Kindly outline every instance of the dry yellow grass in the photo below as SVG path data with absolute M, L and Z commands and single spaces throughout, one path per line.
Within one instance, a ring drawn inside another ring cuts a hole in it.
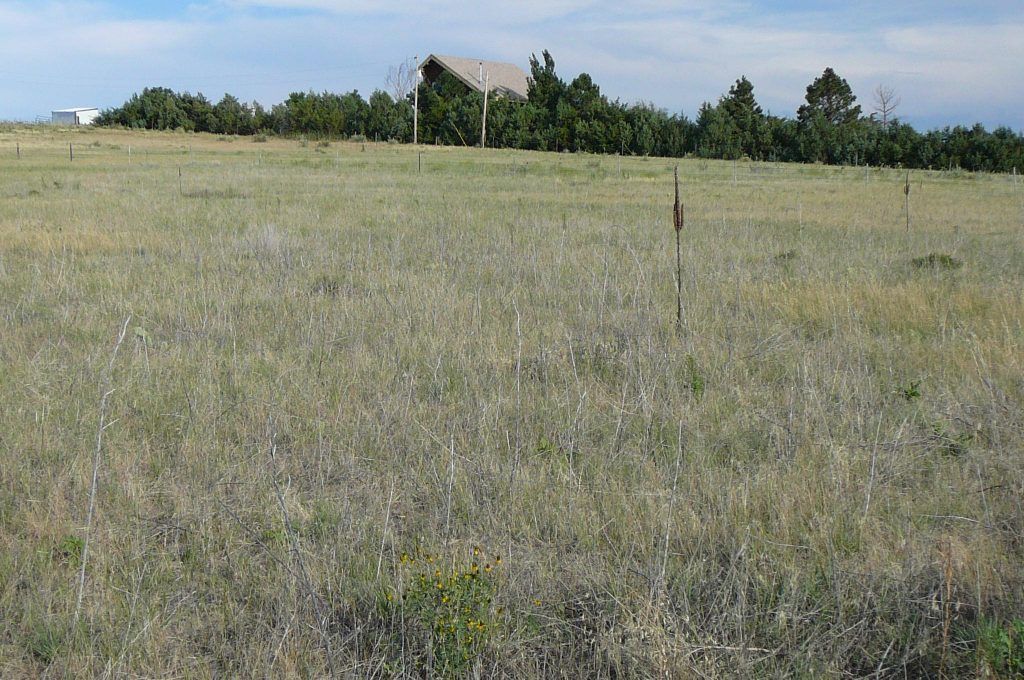
M 984 672 L 992 660 L 976 653 L 978 627 L 1024 618 L 1022 565 L 1024 404 L 1024 214 L 1011 177 L 915 172 L 913 229 L 904 233 L 902 175 L 895 171 L 683 160 L 679 169 L 688 222 L 683 237 L 685 329 L 676 331 L 671 161 L 424 147 L 422 174 L 411 147 L 218 138 L 187 134 L 5 127 L 0 137 L 0 676 L 386 676 L 438 673 L 450 653 L 425 620 L 405 616 L 400 555 L 423 547 L 445 568 L 464 565 L 474 545 L 503 557 L 485 643 L 470 664 L 480 675 L 624 677 L 842 676 Z M 80 626 L 71 630 L 103 377 L 121 323 L 133 316 L 114 367 Z M 931 252 L 963 262 L 951 271 L 911 264 Z

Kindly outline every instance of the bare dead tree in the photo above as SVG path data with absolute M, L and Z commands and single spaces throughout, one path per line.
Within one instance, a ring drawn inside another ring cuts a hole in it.
M 413 58 L 408 58 L 398 65 L 389 67 L 387 75 L 385 80 L 387 89 L 394 99 L 396 101 L 404 100 L 409 93 L 413 90 L 416 85 L 418 66 Z
M 873 92 L 874 102 L 874 111 L 880 119 L 883 127 L 886 127 L 891 121 L 895 120 L 892 115 L 894 111 L 900 104 L 901 100 L 893 88 L 879 84 Z

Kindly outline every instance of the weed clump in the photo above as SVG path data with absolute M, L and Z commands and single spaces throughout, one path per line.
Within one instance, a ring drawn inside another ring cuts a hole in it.
M 941 253 L 931 253 L 926 256 L 918 257 L 911 260 L 912 267 L 920 270 L 927 269 L 945 271 L 957 270 L 963 266 L 963 262 L 947 254 Z
M 74 567 L 79 566 L 84 546 L 84 541 L 79 537 L 72 534 L 68 534 L 63 537 L 60 542 L 55 548 L 54 553 L 56 557 Z
M 341 289 L 341 283 L 336 279 L 325 275 L 317 278 L 311 288 L 311 293 L 335 298 Z
M 687 384 L 695 399 L 699 401 L 704 395 L 706 385 L 704 377 L 698 366 L 696 359 L 692 354 L 686 354 Z
M 952 458 L 961 458 L 970 452 L 970 445 L 974 439 L 971 433 L 965 432 L 953 432 L 941 423 L 937 423 L 932 426 L 931 443 L 939 453 Z
M 899 387 L 897 390 L 898 395 L 908 402 L 912 402 L 920 398 L 922 395 L 920 388 L 922 384 L 920 380 L 915 381 L 911 381 L 908 385 Z
M 992 677 L 1020 678 L 1024 676 L 1024 619 L 1017 619 L 1005 625 L 990 622 L 982 623 L 977 632 L 979 665 L 986 669 Z
M 412 555 L 402 553 L 399 563 L 399 582 L 406 584 L 399 591 L 387 590 L 381 596 L 382 607 L 397 615 L 402 607 L 405 620 L 411 623 L 412 636 L 425 652 L 417 662 L 424 667 L 419 669 L 437 677 L 463 677 L 475 661 L 493 640 L 499 627 L 498 616 L 502 612 L 495 602 L 501 558 L 496 554 L 488 561 L 481 548 L 475 547 L 469 564 L 446 566 L 440 556 L 418 551 Z
M 38 622 L 30 632 L 27 644 L 27 649 L 31 656 L 43 665 L 48 666 L 54 663 L 60 655 L 65 646 L 65 636 L 59 629 L 44 622 Z

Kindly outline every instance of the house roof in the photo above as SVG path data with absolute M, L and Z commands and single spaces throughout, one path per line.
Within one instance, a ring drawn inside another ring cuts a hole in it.
M 95 107 L 77 107 L 75 108 L 61 109 L 53 110 L 52 113 L 74 113 L 90 111 L 94 111 L 99 110 Z
M 439 68 L 450 72 L 470 88 L 481 93 L 484 91 L 484 83 L 480 76 L 482 71 L 485 79 L 489 76 L 488 83 L 492 93 L 515 99 L 527 100 L 528 86 L 528 75 L 515 64 L 460 57 L 430 54 L 419 66 L 429 81 L 435 78 Z M 431 68 L 433 62 L 436 66 Z

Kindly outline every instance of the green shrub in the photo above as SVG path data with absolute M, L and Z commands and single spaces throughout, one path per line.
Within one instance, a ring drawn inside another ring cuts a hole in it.
M 906 401 L 911 402 L 919 399 L 922 395 L 921 390 L 920 392 L 921 381 L 912 381 L 909 385 L 898 388 L 897 393 Z
M 948 271 L 959 269 L 963 266 L 963 262 L 947 254 L 939 253 L 931 253 L 926 256 L 914 258 L 911 263 L 916 269 L 930 269 Z
M 932 441 L 937 450 L 944 455 L 956 458 L 961 457 L 969 453 L 969 446 L 973 439 L 972 433 L 966 432 L 952 432 L 942 423 L 935 423 L 932 428 Z
M 993 622 L 985 622 L 980 625 L 977 632 L 979 665 L 986 669 L 990 675 L 1002 678 L 1024 678 L 1024 619 L 1017 619 L 1004 625 Z
M 705 379 L 700 371 L 695 358 L 691 353 L 686 356 L 686 365 L 688 376 L 688 386 L 694 397 L 698 400 L 702 399 L 705 389 Z
M 498 626 L 495 599 L 497 587 L 497 571 L 502 563 L 499 555 L 487 562 L 480 548 L 473 548 L 473 558 L 469 564 L 446 566 L 438 556 L 417 551 L 416 555 L 403 554 L 400 559 L 401 582 L 405 584 L 401 592 L 385 591 L 380 599 L 384 609 L 404 608 L 404 619 L 412 623 L 414 640 L 418 640 L 423 647 L 419 663 L 430 665 L 418 671 L 430 670 L 434 677 L 455 677 L 465 675 L 477 658 L 493 640 Z
M 77 567 L 80 563 L 81 558 L 84 548 L 84 541 L 77 536 L 70 534 L 64 536 L 54 550 L 55 555 L 61 560 L 67 562 L 70 566 Z
M 63 633 L 45 622 L 40 621 L 33 625 L 27 636 L 27 650 L 31 656 L 41 663 L 48 666 L 56 660 L 65 642 Z

